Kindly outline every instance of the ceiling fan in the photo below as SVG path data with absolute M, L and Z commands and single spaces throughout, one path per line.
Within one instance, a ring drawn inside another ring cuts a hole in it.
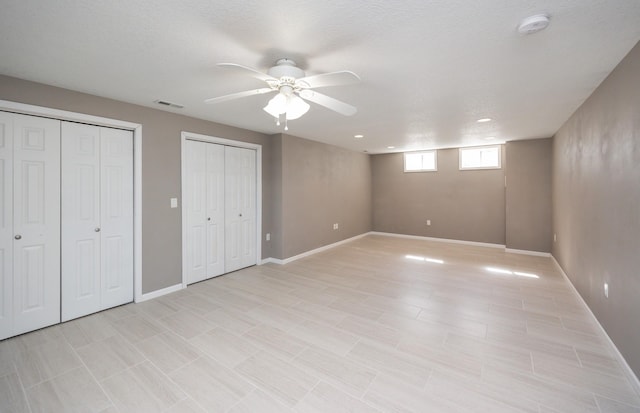
M 285 130 L 289 130 L 286 124 L 288 120 L 297 119 L 306 113 L 310 107 L 306 101 L 310 101 L 346 116 L 354 115 L 358 110 L 353 106 L 313 90 L 317 88 L 357 83 L 361 80 L 356 74 L 350 71 L 340 71 L 316 75 L 306 76 L 304 71 L 296 66 L 293 60 L 284 58 L 277 61 L 275 66 L 271 67 L 266 74 L 255 69 L 235 63 L 219 63 L 218 66 L 233 69 L 239 69 L 252 76 L 265 82 L 267 87 L 250 90 L 212 98 L 205 100 L 206 104 L 215 104 L 243 97 L 278 92 L 263 109 L 277 120 L 278 126 L 282 115 L 285 121 Z

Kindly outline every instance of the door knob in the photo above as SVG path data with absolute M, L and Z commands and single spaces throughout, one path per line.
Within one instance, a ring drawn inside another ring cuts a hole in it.
M 16 234 L 14 238 L 17 240 L 20 240 L 22 238 L 21 235 L 18 234 L 17 236 Z
M 210 221 L 212 219 L 209 217 L 208 216 L 207 221 Z
M 96 232 L 100 232 L 100 228 L 98 227 L 97 227 L 93 230 Z
M 241 214 L 240 212 L 239 217 L 242 217 L 242 213 Z

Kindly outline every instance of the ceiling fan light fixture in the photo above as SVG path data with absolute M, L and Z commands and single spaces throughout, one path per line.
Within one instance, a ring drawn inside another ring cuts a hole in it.
M 270 99 L 267 105 L 263 109 L 272 116 L 278 119 L 280 115 L 286 112 L 287 108 L 287 96 L 281 93 L 279 93 L 271 99 Z
M 273 97 L 263 109 L 273 117 L 278 118 L 283 114 L 285 114 L 287 120 L 291 120 L 298 119 L 310 110 L 310 105 L 298 96 L 294 94 L 287 95 L 283 93 L 279 93 L 274 97 Z
M 297 119 L 304 115 L 310 109 L 310 105 L 298 96 L 294 95 L 290 95 L 287 100 L 286 117 L 287 120 L 292 120 Z

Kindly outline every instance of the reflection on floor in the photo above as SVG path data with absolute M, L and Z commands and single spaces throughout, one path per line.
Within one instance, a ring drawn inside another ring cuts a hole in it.
M 640 399 L 604 337 L 550 258 L 506 253 L 500 249 L 371 235 L 284 266 L 270 264 L 238 271 L 141 304 L 131 304 L 0 342 L 0 412 L 91 411 L 98 412 L 434 412 L 640 412 Z

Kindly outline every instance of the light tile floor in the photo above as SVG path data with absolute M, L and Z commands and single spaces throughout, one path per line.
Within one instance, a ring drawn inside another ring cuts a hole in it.
M 253 267 L 191 286 L 185 290 L 143 303 L 127 305 L 0 342 L 0 412 L 390 412 L 530 412 L 534 413 L 585 412 L 640 412 L 640 398 L 604 337 L 550 258 L 505 253 L 500 249 L 371 235 L 284 266 L 268 265 Z

